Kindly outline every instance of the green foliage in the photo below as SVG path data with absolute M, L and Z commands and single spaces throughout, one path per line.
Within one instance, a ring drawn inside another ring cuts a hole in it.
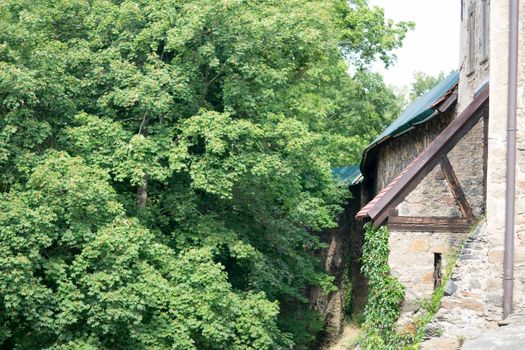
M 375 229 L 373 224 L 368 224 L 366 228 L 362 259 L 362 271 L 369 282 L 369 291 L 368 302 L 365 308 L 363 330 L 358 340 L 359 344 L 365 349 L 398 349 L 402 347 L 403 343 L 402 337 L 396 333 L 395 326 L 400 314 L 400 306 L 404 298 L 404 287 L 396 278 L 391 275 L 388 260 L 389 251 L 388 244 L 389 233 L 385 226 Z
M 219 348 L 244 349 L 262 349 L 270 347 L 279 331 L 276 327 L 278 304 L 267 301 L 263 292 L 234 293 L 222 266 L 213 261 L 212 253 L 204 248 L 184 250 L 179 253 L 155 239 L 155 234 L 140 225 L 138 220 L 125 217 L 121 207 L 115 200 L 115 192 L 107 182 L 108 176 L 102 170 L 89 168 L 81 159 L 69 157 L 63 154 L 52 154 L 43 164 L 37 167 L 28 182 L 26 191 L 3 195 L 0 202 L 1 263 L 3 272 L 0 281 L 0 290 L 2 297 L 2 335 L 17 339 L 16 346 L 22 348 L 51 347 L 63 348 L 65 342 L 73 342 L 66 348 L 74 348 L 73 343 L 82 341 L 96 348 L 105 347 L 176 349 Z
M 319 317 L 308 310 L 304 291 L 315 285 L 331 291 L 333 279 L 324 272 L 314 253 L 322 245 L 310 231 L 333 227 L 346 191 L 333 181 L 330 168 L 357 161 L 362 147 L 378 134 L 398 109 L 398 101 L 379 76 L 367 71 L 367 64 L 378 57 L 388 64 L 394 59 L 388 53 L 399 46 L 410 24 L 386 22 L 380 8 L 369 9 L 365 1 L 289 0 L 247 1 L 169 0 L 1 0 L 0 11 L 0 346 L 5 348 L 58 349 L 283 349 L 310 343 L 320 328 Z M 349 77 L 346 57 L 357 71 Z M 138 193 L 145 193 L 143 206 L 137 201 Z
M 431 90 L 431 89 L 445 78 L 445 73 L 441 72 L 436 76 L 427 75 L 423 72 L 418 71 L 414 73 L 414 77 L 415 81 L 412 84 L 410 91 L 410 95 L 409 97 L 410 101 L 413 101 L 427 92 Z
M 399 308 L 404 298 L 404 288 L 397 280 L 390 275 L 390 269 L 388 263 L 388 231 L 384 226 L 374 230 L 372 223 L 367 225 L 365 237 L 365 243 L 363 249 L 363 271 L 370 280 L 370 288 L 369 301 L 366 307 L 364 329 L 358 340 L 359 344 L 365 349 L 419 349 L 428 325 L 440 308 L 445 288 L 452 274 L 454 268 L 468 238 L 462 241 L 458 247 L 450 254 L 441 284 L 436 288 L 429 299 L 421 302 L 421 309 L 418 316 L 414 318 L 413 323 L 415 330 L 414 334 L 405 333 L 401 334 L 396 333 L 395 326 L 400 313 Z
M 415 24 L 412 22 L 403 22 L 395 23 L 391 20 L 385 19 L 383 9 L 378 7 L 369 8 L 366 0 L 353 0 L 336 1 L 339 8 L 339 15 L 343 24 L 344 29 L 341 33 L 341 42 L 345 53 L 355 59 L 356 57 L 355 52 L 357 47 L 359 52 L 357 64 L 368 63 L 372 62 L 374 59 L 379 58 L 388 66 L 394 62 L 395 58 L 390 52 L 400 47 L 400 44 L 405 37 L 407 30 L 414 28 Z M 385 33 L 385 26 L 387 30 Z
M 347 266 L 344 272 L 344 279 L 343 286 L 344 284 L 343 306 L 343 310 L 345 317 L 351 316 L 353 311 L 352 308 L 352 298 L 353 284 L 351 279 L 349 270 L 348 266 L 348 262 Z

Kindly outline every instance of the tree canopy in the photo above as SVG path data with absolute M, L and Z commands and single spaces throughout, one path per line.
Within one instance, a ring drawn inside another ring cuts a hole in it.
M 390 65 L 391 51 L 399 46 L 411 24 L 386 21 L 382 9 L 368 7 L 365 0 L 252 0 L 1 0 L 0 13 L 0 347 L 30 349 L 284 349 L 307 345 L 318 329 L 315 313 L 309 310 L 304 291 L 315 284 L 331 291 L 331 279 L 322 269 L 313 252 L 323 247 L 312 232 L 332 227 L 347 192 L 332 179 L 331 168 L 358 161 L 361 148 L 383 128 L 400 107 L 395 96 L 367 66 L 377 58 Z M 355 74 L 349 75 L 349 63 Z
M 413 101 L 424 94 L 431 90 L 431 89 L 445 78 L 444 72 L 440 72 L 439 74 L 435 76 L 429 75 L 420 71 L 414 72 L 414 81 L 410 89 L 410 100 Z

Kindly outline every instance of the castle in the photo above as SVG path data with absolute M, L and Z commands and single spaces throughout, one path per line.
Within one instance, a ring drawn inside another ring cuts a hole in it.
M 336 170 L 337 175 L 346 175 L 353 197 L 341 218 L 339 229 L 324 235 L 325 242 L 335 246 L 347 243 L 352 279 L 356 281 L 362 280 L 358 267 L 363 221 L 378 226 L 386 225 L 389 229 L 389 262 L 392 272 L 405 287 L 405 298 L 399 324 L 408 324 L 417 312 L 421 301 L 429 298 L 443 278 L 445 266 L 454 264 L 439 311 L 429 325 L 436 332 L 423 348 L 458 348 L 458 339 L 469 339 L 502 325 L 509 316 L 525 313 L 525 131 L 520 129 L 525 120 L 525 3 L 514 0 L 462 0 L 459 69 L 415 102 L 364 150 L 360 173 L 351 168 Z M 317 306 L 332 316 L 341 303 L 341 292 Z M 328 254 L 325 258 L 326 268 L 337 276 L 337 261 Z M 353 291 L 356 308 L 362 307 L 363 291 Z M 436 44 L 435 54 L 439 55 L 439 43 Z

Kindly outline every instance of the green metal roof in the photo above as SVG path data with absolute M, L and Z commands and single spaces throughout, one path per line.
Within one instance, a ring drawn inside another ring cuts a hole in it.
M 433 107 L 436 102 L 459 81 L 459 72 L 455 71 L 448 76 L 435 86 L 428 92 L 417 99 L 388 127 L 366 148 L 369 149 L 380 143 L 386 139 L 392 137 L 396 137 L 412 129 L 415 125 L 423 123 L 432 117 L 437 110 Z
M 362 176 L 359 165 L 353 165 L 351 166 L 341 167 L 332 169 L 332 173 L 339 181 L 344 183 L 348 185 L 355 185 L 361 182 Z
M 459 82 L 459 72 L 455 71 L 445 78 L 428 92 L 417 99 L 390 125 L 373 141 L 368 145 L 363 154 L 361 165 L 355 165 L 332 169 L 333 174 L 338 180 L 350 185 L 354 185 L 360 183 L 363 179 L 361 168 L 366 170 L 367 157 L 369 152 L 382 142 L 388 139 L 397 137 L 414 128 L 414 126 L 423 123 L 427 121 L 437 114 L 437 110 L 436 103 L 440 101 L 446 94 L 450 90 Z M 371 155 L 372 159 L 375 156 Z
M 377 151 L 376 146 L 391 138 L 395 138 L 413 129 L 416 125 L 421 124 L 429 120 L 438 114 L 437 105 L 442 99 L 446 97 L 448 92 L 455 87 L 459 80 L 459 72 L 455 71 L 445 78 L 428 92 L 417 99 L 389 126 L 373 141 L 372 141 L 364 151 L 361 163 L 361 172 L 368 175 L 368 169 Z

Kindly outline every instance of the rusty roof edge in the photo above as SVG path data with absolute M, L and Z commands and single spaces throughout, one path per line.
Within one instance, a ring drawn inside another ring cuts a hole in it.
M 452 88 L 451 88 L 440 98 L 432 105 L 432 108 L 437 109 L 439 109 L 439 105 L 446 103 L 450 96 L 454 94 L 454 93 L 458 88 L 459 84 L 459 80 L 458 82 L 456 82 Z

